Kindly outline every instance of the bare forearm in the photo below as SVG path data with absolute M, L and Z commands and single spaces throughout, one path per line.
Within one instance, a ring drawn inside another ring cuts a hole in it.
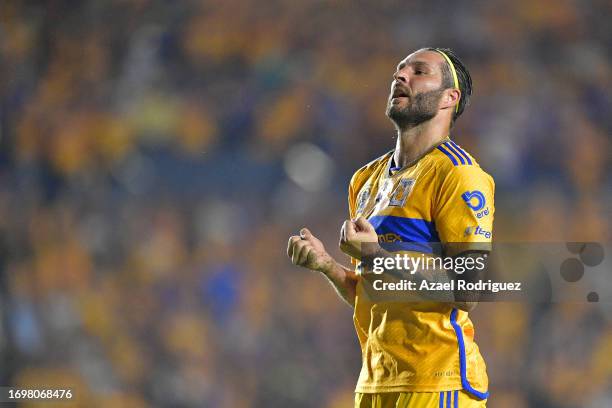
M 356 290 L 356 286 L 358 278 L 354 271 L 343 266 L 333 259 L 325 249 L 321 241 L 317 238 L 306 228 L 301 228 L 299 237 L 296 235 L 289 238 L 287 253 L 293 264 L 315 271 L 323 273 L 332 284 L 339 295 L 343 299 L 350 305 L 354 307 Z
M 357 278 L 354 271 L 340 264 L 333 259 L 329 266 L 320 271 L 328 280 L 332 285 L 340 297 L 348 304 L 352 307 L 354 307 L 355 302 Z

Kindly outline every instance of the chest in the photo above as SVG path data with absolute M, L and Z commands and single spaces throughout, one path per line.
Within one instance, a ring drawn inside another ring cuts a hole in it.
M 435 180 L 431 171 L 411 171 L 392 176 L 370 177 L 359 190 L 356 201 L 356 216 L 364 216 L 369 219 L 378 216 L 393 216 L 413 218 L 431 219 L 431 211 L 435 194 Z
M 436 188 L 435 175 L 433 171 L 408 171 L 397 175 L 378 179 L 373 177 L 364 184 L 357 195 L 356 216 L 365 216 L 375 228 L 381 242 L 406 242 L 419 247 L 408 249 L 423 252 L 432 252 L 431 243 L 440 241 L 435 226 L 433 212 Z

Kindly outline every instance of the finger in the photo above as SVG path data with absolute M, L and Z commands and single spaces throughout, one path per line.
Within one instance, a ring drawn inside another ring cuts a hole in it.
M 293 250 L 291 258 L 292 262 L 292 263 L 297 264 L 298 255 L 300 250 L 303 246 L 305 242 L 306 241 L 300 240 L 295 242 L 293 245 Z
M 355 223 L 357 227 L 360 231 L 370 231 L 374 228 L 373 227 L 370 223 L 365 217 L 361 216 L 355 220 Z
M 312 246 L 308 245 L 304 245 L 298 256 L 298 265 L 303 266 L 307 265 L 308 256 L 312 249 Z
M 301 240 L 299 236 L 291 236 L 288 241 L 287 254 L 289 258 L 293 258 L 292 257 L 294 250 L 295 243 L 300 241 Z
M 300 231 L 300 237 L 307 240 L 314 236 L 313 235 L 307 228 L 302 228 Z
M 292 262 L 296 265 L 300 265 L 299 262 L 300 253 L 301 253 L 306 245 L 306 241 L 302 240 L 301 240 L 295 244 L 295 246 L 292 258 Z

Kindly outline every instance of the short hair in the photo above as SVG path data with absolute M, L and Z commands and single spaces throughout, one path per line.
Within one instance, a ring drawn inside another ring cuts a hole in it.
M 428 47 L 424 49 L 430 51 L 442 52 L 448 56 L 454 66 L 457 76 L 458 83 L 461 96 L 457 108 L 452 117 L 451 124 L 452 126 L 455 121 L 463 112 L 470 102 L 470 98 L 472 93 L 472 80 L 468 69 L 452 49 L 447 48 Z M 454 88 L 454 82 L 452 74 L 447 62 L 446 59 L 442 64 L 442 85 L 443 89 Z

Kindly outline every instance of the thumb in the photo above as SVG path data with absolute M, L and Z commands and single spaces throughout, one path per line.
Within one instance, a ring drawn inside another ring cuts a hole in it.
M 303 239 L 308 239 L 312 237 L 313 236 L 311 232 L 306 228 L 302 228 L 300 231 L 300 237 Z
M 369 231 L 373 230 L 373 226 L 371 225 L 369 221 L 362 216 L 359 216 L 355 221 L 355 223 L 360 230 L 363 231 Z

